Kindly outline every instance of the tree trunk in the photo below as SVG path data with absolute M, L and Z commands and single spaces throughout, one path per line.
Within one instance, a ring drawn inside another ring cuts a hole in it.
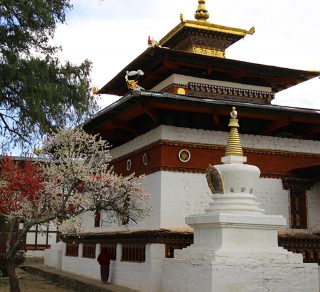
M 17 277 L 16 276 L 16 270 L 15 272 L 16 267 L 14 261 L 14 259 L 8 259 L 7 265 L 7 269 L 9 278 L 10 288 L 10 292 L 20 292 L 19 281 Z

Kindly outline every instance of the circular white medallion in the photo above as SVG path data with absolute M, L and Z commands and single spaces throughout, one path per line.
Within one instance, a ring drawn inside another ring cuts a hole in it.
M 182 149 L 181 151 L 180 149 L 178 156 L 180 161 L 185 163 L 189 161 L 191 157 L 190 151 L 189 151 L 186 149 Z

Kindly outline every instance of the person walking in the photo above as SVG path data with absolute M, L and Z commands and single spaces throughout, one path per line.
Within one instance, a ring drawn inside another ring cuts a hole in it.
M 106 284 L 107 284 L 109 276 L 110 262 L 110 256 L 106 248 L 103 247 L 101 250 L 100 254 L 98 256 L 97 260 L 100 265 L 100 269 L 101 281 Z

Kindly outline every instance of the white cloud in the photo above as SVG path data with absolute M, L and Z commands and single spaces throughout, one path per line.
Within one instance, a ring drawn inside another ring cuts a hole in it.
M 197 0 L 120 0 L 116 1 L 104 0 L 73 0 L 74 8 L 67 18 L 68 25 L 60 25 L 56 32 L 55 41 L 63 47 L 61 57 L 78 63 L 87 58 L 93 62 L 92 84 L 101 87 L 117 74 L 122 68 L 128 64 L 147 48 L 148 34 L 159 40 L 175 26 L 179 23 L 179 13 L 184 13 L 186 19 L 193 19 L 193 14 L 197 7 Z M 320 25 L 320 18 L 317 13 L 320 9 L 320 1 L 316 0 L 303 1 L 293 0 L 245 0 L 241 1 L 227 0 L 207 1 L 207 8 L 210 13 L 210 22 L 247 29 L 254 25 L 257 32 L 234 45 L 227 52 L 227 58 L 291 68 L 311 70 L 320 70 L 320 41 L 318 37 Z M 296 106 L 320 108 L 320 99 L 318 95 L 320 91 L 320 80 L 317 78 L 277 94 L 275 103 Z M 101 104 L 104 106 L 114 99 L 106 95 L 101 97 Z

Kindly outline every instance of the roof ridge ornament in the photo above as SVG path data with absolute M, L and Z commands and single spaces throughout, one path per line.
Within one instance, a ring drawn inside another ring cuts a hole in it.
M 207 21 L 207 20 L 209 17 L 209 13 L 206 9 L 205 4 L 205 0 L 198 0 L 198 8 L 195 13 L 195 19 L 199 21 Z
M 139 85 L 138 84 L 138 79 L 145 74 L 144 73 L 142 70 L 138 70 L 136 71 L 126 71 L 125 80 L 127 84 L 128 89 L 133 90 L 145 90 Z

